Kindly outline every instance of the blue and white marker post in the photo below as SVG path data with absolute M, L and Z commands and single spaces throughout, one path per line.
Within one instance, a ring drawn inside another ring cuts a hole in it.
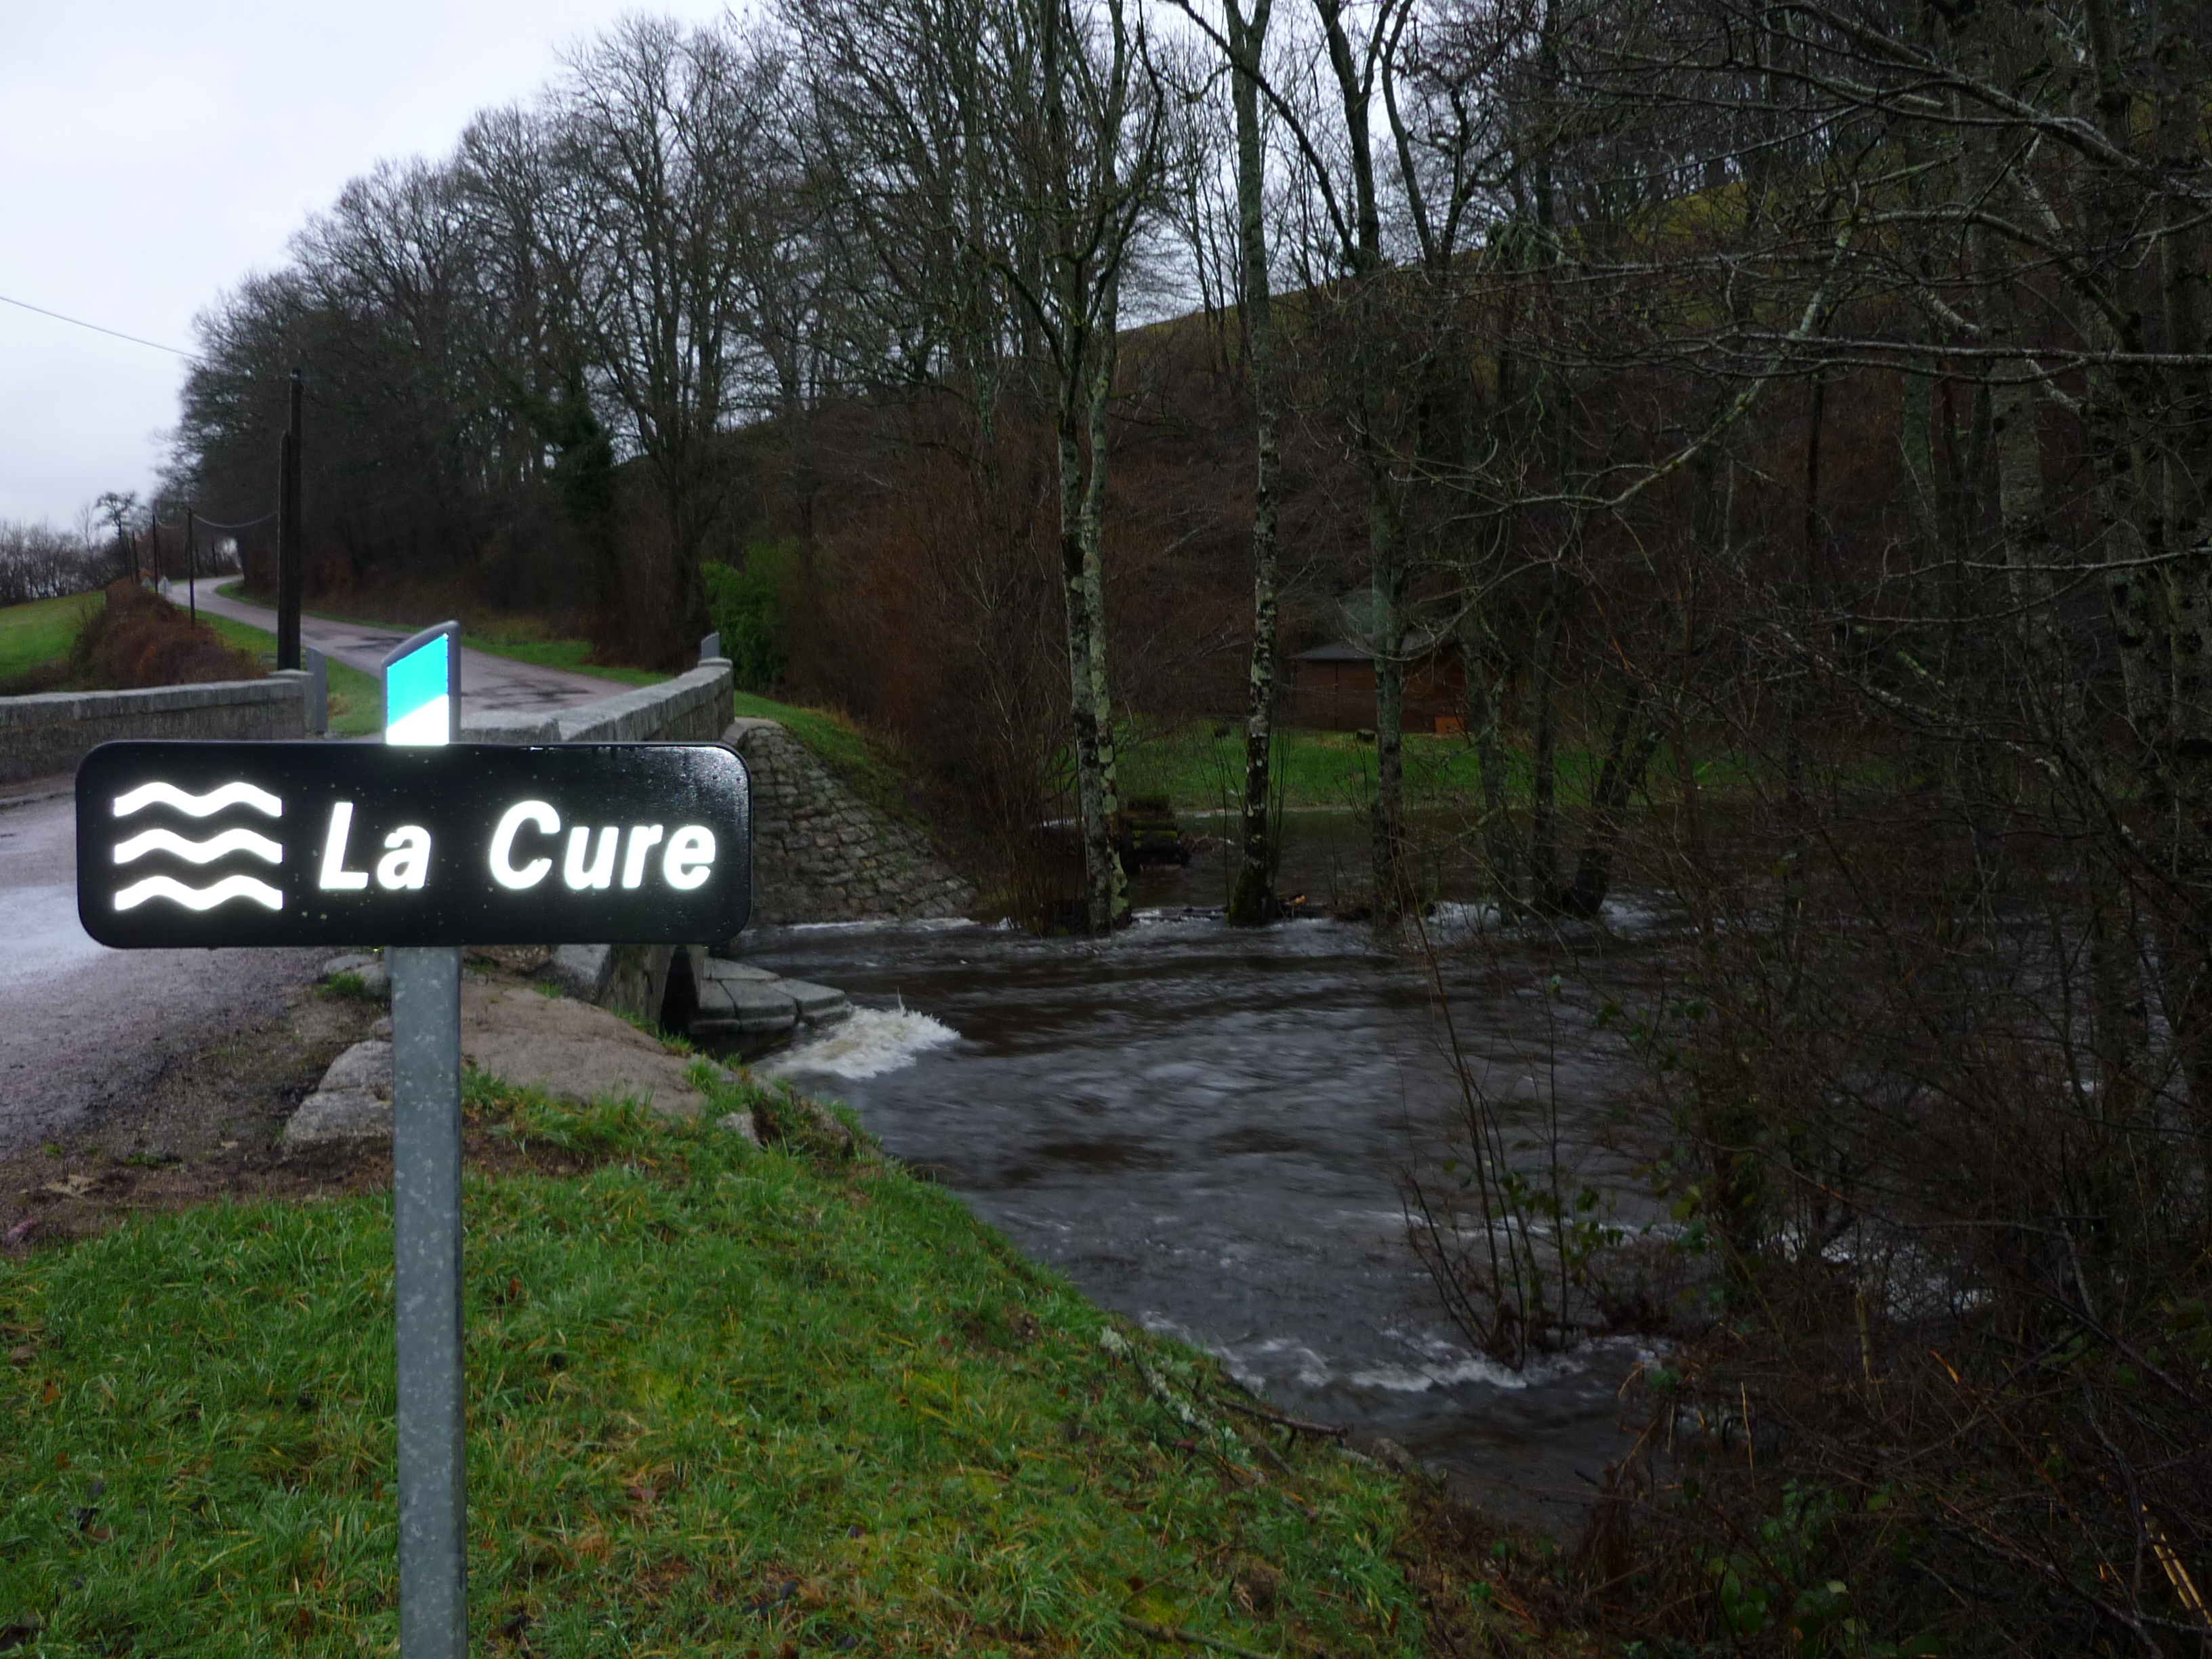
M 464 1659 L 466 1639 L 460 1094 L 459 987 L 462 951 L 459 945 L 389 947 L 387 959 L 392 988 L 393 1153 L 400 1644 L 402 1659 Z M 386 744 L 446 745 L 457 735 L 460 697 L 457 622 L 420 631 L 394 649 L 383 662 Z

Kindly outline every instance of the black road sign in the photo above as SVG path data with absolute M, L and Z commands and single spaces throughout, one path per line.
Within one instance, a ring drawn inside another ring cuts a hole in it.
M 100 943 L 120 948 L 371 944 L 700 943 L 730 938 L 745 923 L 750 899 L 749 784 L 742 760 L 722 744 L 384 745 L 368 744 L 151 741 L 109 743 L 91 751 L 76 774 L 78 906 L 84 929 Z

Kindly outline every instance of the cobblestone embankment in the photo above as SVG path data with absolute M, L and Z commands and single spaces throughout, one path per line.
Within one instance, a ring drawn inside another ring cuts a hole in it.
M 755 926 L 893 917 L 910 919 L 963 915 L 975 903 L 976 890 L 942 860 L 921 830 L 879 812 L 848 789 L 778 722 L 763 719 L 738 719 L 723 734 L 745 759 L 752 783 L 754 902 L 752 922 Z

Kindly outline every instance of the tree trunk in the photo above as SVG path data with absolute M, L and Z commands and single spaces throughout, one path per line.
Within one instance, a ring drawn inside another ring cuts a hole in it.
M 1121 248 L 1102 248 L 1097 234 L 1105 225 L 1088 220 L 1068 194 L 1074 149 L 1066 102 L 1070 58 L 1085 50 L 1081 40 L 1068 39 L 1069 20 L 1061 0 L 1048 0 L 1040 13 L 1039 59 L 1048 146 L 1047 188 L 1063 191 L 1053 201 L 1054 240 L 1049 258 L 1058 396 L 1055 399 L 1063 593 L 1067 629 L 1071 720 L 1085 868 L 1086 923 L 1094 935 L 1109 932 L 1127 912 L 1126 882 L 1114 842 L 1116 793 L 1103 586 L 1103 528 L 1109 446 L 1107 415 L 1115 372 Z M 1097 137 L 1105 159 L 1118 137 L 1117 115 Z M 1116 72 L 1127 66 L 1116 7 Z M 1119 189 L 1109 163 L 1102 182 L 1110 198 Z
M 1117 356 L 1118 272 L 1108 274 L 1096 340 L 1096 367 L 1087 391 L 1088 477 L 1082 505 L 1082 601 L 1085 612 L 1085 678 L 1096 736 L 1097 790 L 1105 837 L 1103 920 L 1097 915 L 1102 894 L 1094 874 L 1091 907 L 1093 932 L 1103 932 L 1120 923 L 1128 913 L 1126 875 L 1113 842 L 1113 827 L 1119 811 L 1117 773 L 1108 667 L 1108 641 L 1103 583 L 1103 537 L 1109 451 L 1108 414 Z
M 1399 613 L 1404 580 L 1404 529 L 1400 490 L 1385 426 L 1397 368 L 1379 318 L 1385 266 L 1371 139 L 1371 72 L 1364 73 L 1345 28 L 1343 0 L 1316 0 L 1344 118 L 1353 210 L 1344 251 L 1352 272 L 1349 289 L 1357 434 L 1366 476 L 1373 615 L 1369 643 L 1376 680 L 1376 793 L 1373 808 L 1374 904 L 1378 921 L 1402 913 L 1411 900 L 1405 865 L 1402 747 L 1403 625 Z
M 1253 536 L 1254 598 L 1239 866 L 1227 914 L 1231 925 L 1256 926 L 1271 920 L 1276 909 L 1273 883 L 1279 860 L 1271 808 L 1273 723 L 1275 693 L 1279 554 L 1277 538 L 1280 466 L 1279 395 L 1275 378 L 1276 343 L 1264 215 L 1264 169 L 1257 93 L 1272 0 L 1255 0 L 1249 21 L 1241 15 L 1237 0 L 1226 0 L 1237 149 L 1237 185 L 1242 270 L 1242 318 L 1255 406 L 1257 458 Z
M 1386 466 L 1379 457 L 1370 457 L 1370 534 L 1372 610 L 1370 647 L 1376 678 L 1376 778 L 1372 823 L 1376 917 L 1381 921 L 1405 914 L 1415 901 L 1407 863 L 1402 737 L 1405 629 L 1401 615 L 1405 562 L 1404 530 Z
M 1509 684 L 1508 665 L 1486 616 L 1479 603 L 1470 603 L 1462 613 L 1459 629 L 1460 648 L 1465 675 L 1465 696 L 1469 733 L 1476 758 L 1481 795 L 1480 831 L 1486 868 L 1485 873 L 1502 923 L 1514 922 L 1521 913 L 1517 852 L 1507 799 L 1503 720 Z
M 1630 684 L 1617 710 L 1606 756 L 1593 798 L 1589 823 L 1573 882 L 1559 907 L 1560 913 L 1580 921 L 1596 918 L 1609 891 L 1630 795 L 1639 784 L 1658 742 L 1659 732 L 1641 718 L 1644 691 L 1641 683 Z
M 1085 853 L 1087 926 L 1093 933 L 1103 934 L 1114 926 L 1121 875 L 1112 837 L 1112 816 L 1106 763 L 1111 740 L 1102 728 L 1099 685 L 1103 653 L 1091 640 L 1097 609 L 1092 602 L 1091 575 L 1093 564 L 1087 527 L 1081 439 L 1065 398 L 1058 432 L 1062 585 L 1067 636 L 1071 719 L 1081 835 Z

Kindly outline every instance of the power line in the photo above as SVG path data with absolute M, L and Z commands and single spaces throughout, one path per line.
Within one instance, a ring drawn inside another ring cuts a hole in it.
M 276 519 L 279 514 L 273 511 L 256 519 L 233 524 L 222 523 L 202 517 L 195 517 L 199 528 L 222 532 L 235 532 L 251 529 Z M 173 523 L 164 527 L 176 528 Z
M 0 294 L 0 301 L 58 320 L 191 360 L 197 360 L 198 354 L 94 324 Z

